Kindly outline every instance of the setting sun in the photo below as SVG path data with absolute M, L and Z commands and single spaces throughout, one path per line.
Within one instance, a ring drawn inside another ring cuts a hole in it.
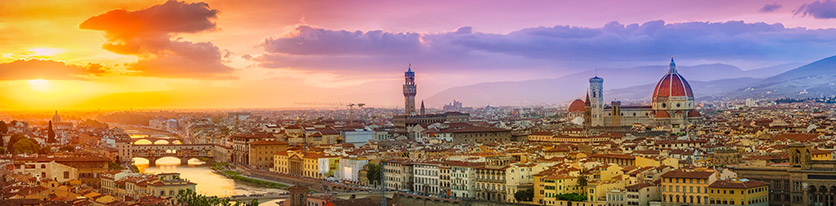
M 32 89 L 40 91 L 45 91 L 49 89 L 49 81 L 44 79 L 35 79 L 27 81 Z
M 54 48 L 46 48 L 40 47 L 38 48 L 32 48 L 27 51 L 29 51 L 33 53 L 33 56 L 53 56 L 57 54 L 61 53 L 64 51 L 62 49 Z

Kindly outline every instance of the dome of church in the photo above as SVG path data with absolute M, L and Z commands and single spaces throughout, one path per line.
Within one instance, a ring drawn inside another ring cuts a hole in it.
M 689 110 L 688 117 L 701 117 L 701 114 L 696 110 L 691 110 L 690 112 Z
M 569 108 L 569 112 L 584 112 L 585 102 L 580 99 L 576 99 L 570 104 Z
M 670 118 L 670 117 L 669 113 L 663 110 L 661 110 L 656 112 L 654 117 L 657 118 Z
M 675 66 L 673 59 L 671 59 L 670 70 L 662 78 L 657 84 L 654 90 L 652 98 L 654 102 L 660 97 L 694 97 L 692 90 L 688 82 L 676 71 Z

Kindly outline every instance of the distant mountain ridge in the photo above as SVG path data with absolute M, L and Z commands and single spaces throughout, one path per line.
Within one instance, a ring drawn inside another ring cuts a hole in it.
M 814 62 L 756 82 L 746 87 L 730 93 L 724 97 L 737 99 L 748 98 L 779 98 L 783 97 L 794 98 L 803 98 L 810 97 L 831 96 L 836 94 L 836 56 L 832 56 Z
M 553 79 L 542 79 L 522 81 L 489 82 L 449 88 L 427 98 L 425 102 L 430 105 L 441 105 L 456 99 L 468 105 L 515 105 L 556 104 L 567 103 L 576 98 L 582 98 L 588 86 L 588 79 L 594 75 L 593 70 L 588 70 Z M 799 64 L 795 63 L 745 71 L 735 66 L 726 64 L 707 64 L 692 66 L 677 66 L 678 71 L 690 82 L 698 97 L 716 97 L 742 88 L 763 78 L 784 72 Z M 642 66 L 622 69 L 615 68 L 598 69 L 597 73 L 604 79 L 604 87 L 609 95 L 605 94 L 608 102 L 615 99 L 641 101 L 645 98 L 649 100 L 653 87 L 668 70 L 668 66 Z

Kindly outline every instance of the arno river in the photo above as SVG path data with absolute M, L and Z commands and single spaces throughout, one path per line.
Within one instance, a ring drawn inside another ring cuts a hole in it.
M 204 165 L 204 163 L 196 159 L 189 160 L 189 166 L 181 166 L 178 158 L 162 158 L 157 160 L 156 167 L 148 167 L 148 160 L 140 158 L 135 158 L 134 163 L 139 168 L 142 173 L 152 174 L 166 172 L 173 172 L 180 173 L 181 177 L 187 179 L 192 182 L 196 183 L 196 192 L 200 194 L 211 196 L 227 197 L 237 195 L 261 194 L 274 192 L 279 193 L 285 192 L 285 190 L 269 188 L 249 183 L 234 180 L 213 172 L 210 166 Z M 277 205 L 271 201 L 260 204 L 263 205 Z

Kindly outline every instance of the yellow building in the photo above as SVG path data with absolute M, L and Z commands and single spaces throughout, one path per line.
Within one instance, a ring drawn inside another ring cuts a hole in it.
M 331 169 L 330 163 L 331 164 L 333 157 L 326 156 L 316 152 L 312 152 L 297 150 L 288 150 L 286 151 L 279 152 L 274 155 L 274 162 L 273 171 L 288 174 L 314 178 L 325 178 Z M 337 158 L 336 162 L 338 162 Z
M 533 175 L 533 180 L 534 196 L 532 200 L 535 204 L 548 205 L 554 204 L 556 192 L 555 191 L 555 178 L 550 178 L 553 177 L 554 171 L 552 170 L 547 170 L 540 173 Z
M 174 197 L 181 191 L 186 190 L 195 191 L 196 184 L 189 181 L 181 178 L 179 173 L 163 173 L 155 175 L 158 179 L 147 181 L 145 185 L 147 186 L 147 192 L 153 196 L 165 198 L 170 197 Z
M 586 189 L 587 201 L 592 202 L 606 202 L 606 195 L 608 191 L 615 189 L 619 189 L 623 190 L 626 186 L 625 182 L 618 178 L 615 178 L 607 180 L 602 180 L 588 183 L 585 189 Z
M 259 169 L 269 169 L 274 168 L 274 155 L 279 152 L 287 150 L 288 143 L 279 141 L 267 140 L 258 140 L 260 141 L 249 142 L 249 154 L 248 152 L 249 161 L 248 162 L 251 167 Z
M 818 150 L 818 149 L 812 151 L 812 160 L 831 160 L 832 158 L 832 151 L 826 150 Z
M 554 205 L 559 202 L 556 198 L 557 195 L 574 193 L 579 194 L 583 193 L 583 188 L 578 183 L 578 177 L 565 175 L 555 174 L 558 172 L 554 170 L 547 170 L 533 175 L 534 181 L 533 187 L 534 189 L 534 194 L 533 203 L 544 205 Z
M 663 165 L 670 166 L 674 168 L 679 168 L 679 160 L 675 158 L 652 157 L 648 157 L 636 156 L 635 162 L 635 166 L 640 168 L 643 167 L 658 167 Z
M 115 181 L 116 188 L 114 189 L 116 196 L 121 197 L 127 196 L 137 198 L 147 195 L 164 198 L 176 196 L 181 190 L 188 190 L 195 191 L 196 184 L 181 178 L 179 173 L 160 173 L 160 174 L 145 176 L 136 176 L 128 177 Z
M 716 181 L 709 186 L 709 203 L 712 205 L 736 205 L 759 206 L 764 206 L 768 205 L 768 198 L 769 184 L 765 182 L 742 179 L 732 179 L 730 180 L 720 180 Z
M 662 185 L 661 189 L 662 193 L 662 205 L 678 205 L 708 205 L 708 186 L 712 184 L 716 179 L 715 171 L 686 171 L 678 170 L 668 172 L 662 175 Z

